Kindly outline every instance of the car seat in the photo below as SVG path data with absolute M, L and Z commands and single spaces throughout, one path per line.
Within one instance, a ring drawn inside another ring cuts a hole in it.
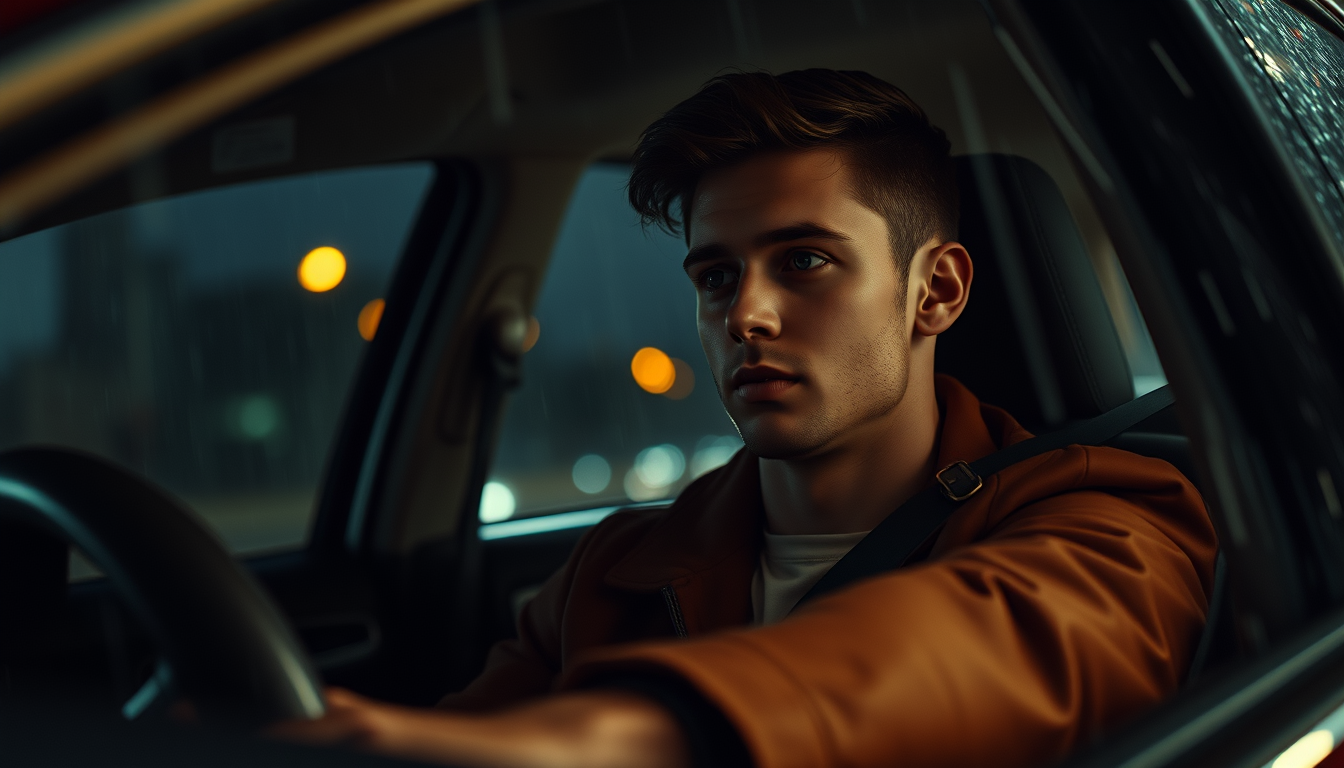
M 1133 382 L 1122 345 L 1082 236 L 1057 185 L 1045 170 L 1026 158 L 1003 154 L 979 154 L 954 157 L 961 199 L 960 240 L 971 255 L 975 267 L 970 301 L 954 326 L 938 338 L 935 368 L 959 379 L 984 402 L 1002 407 L 1037 434 L 1106 412 L 1135 398 Z M 1169 414 L 1155 417 L 1110 441 L 1109 445 L 1170 462 L 1199 487 L 1188 443 Z M 1236 653 L 1220 555 L 1206 632 L 1192 665 L 1189 680 Z

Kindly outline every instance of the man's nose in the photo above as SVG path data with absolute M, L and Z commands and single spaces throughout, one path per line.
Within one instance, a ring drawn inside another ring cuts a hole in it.
M 772 339 L 779 335 L 781 327 L 777 296 L 769 281 L 749 272 L 739 278 L 738 287 L 725 319 L 727 332 L 733 340 L 739 343 Z

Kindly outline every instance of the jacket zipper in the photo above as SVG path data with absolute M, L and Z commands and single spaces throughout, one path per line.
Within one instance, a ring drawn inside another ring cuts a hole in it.
M 660 589 L 668 609 L 675 633 L 678 638 L 687 638 L 688 636 L 681 607 L 673 585 L 667 585 Z

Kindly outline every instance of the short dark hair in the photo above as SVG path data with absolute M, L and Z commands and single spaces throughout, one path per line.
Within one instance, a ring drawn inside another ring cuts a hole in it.
M 672 108 L 643 132 L 636 150 L 628 190 L 630 202 L 646 224 L 656 224 L 675 234 L 681 229 L 697 185 L 705 173 L 735 164 L 765 151 L 835 148 L 844 154 L 854 180 L 854 197 L 887 220 L 893 253 L 903 280 L 914 255 L 928 238 L 956 239 L 958 222 L 958 197 L 949 141 L 942 130 L 930 124 L 923 110 L 900 89 L 865 72 L 809 69 L 777 75 L 761 72 L 739 72 L 715 77 L 691 97 Z

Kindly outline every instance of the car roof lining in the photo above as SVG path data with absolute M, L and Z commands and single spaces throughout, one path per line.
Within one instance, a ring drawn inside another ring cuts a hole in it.
M 802 0 L 774 0 L 769 16 L 746 14 L 735 26 L 721 0 L 677 2 L 549 2 L 503 4 L 500 39 L 510 114 L 507 123 L 498 123 L 492 104 L 488 26 L 473 7 L 384 42 L 269 94 L 70 197 L 35 219 L 26 229 L 41 228 L 146 199 L 274 176 L 423 157 L 520 155 L 627 158 L 642 127 L 714 75 L 734 69 L 780 71 L 812 66 L 867 70 L 904 88 L 950 136 L 955 152 L 1000 151 L 1028 157 L 1048 170 L 1060 185 L 1086 232 L 1092 228 L 1084 192 L 1043 110 L 994 37 L 984 10 L 974 0 L 908 0 L 902 3 L 853 3 L 853 8 L 868 8 L 862 21 L 852 9 Z M 297 147 L 292 162 L 251 171 L 219 172 L 211 164 L 216 131 L 242 122 L 280 116 L 294 117 Z M 973 89 L 989 146 L 969 147 L 950 85 L 949 64 L 959 66 Z M 379 114 L 377 123 L 350 117 Z

